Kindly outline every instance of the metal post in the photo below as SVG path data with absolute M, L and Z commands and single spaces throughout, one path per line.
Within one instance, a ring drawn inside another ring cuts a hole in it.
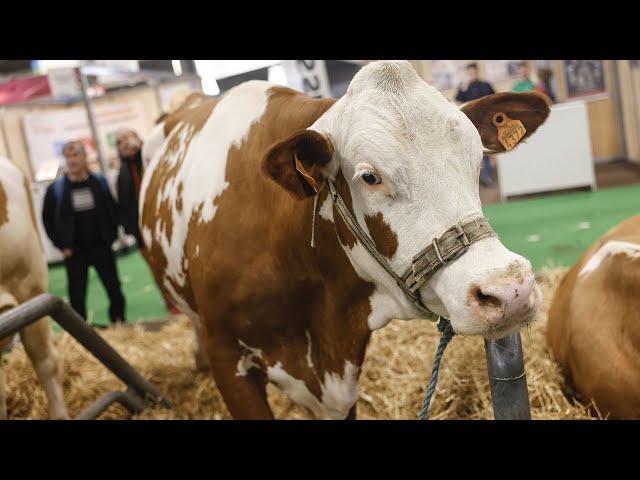
M 172 408 L 171 403 L 149 382 L 144 378 L 125 360 L 68 305 L 62 299 L 51 294 L 45 293 L 33 298 L 13 309 L 0 315 L 0 338 L 3 338 L 44 316 L 49 315 L 100 361 L 108 368 L 142 399 L 150 403 L 159 403 L 168 408 Z
M 112 404 L 117 402 L 120 403 L 133 413 L 141 413 L 145 408 L 145 404 L 136 394 L 131 391 L 114 391 L 106 393 L 102 396 L 77 416 L 73 420 L 92 420 L 97 418 L 102 413 Z
M 82 94 L 86 108 L 90 127 L 95 143 L 98 157 L 103 173 L 108 172 L 108 166 L 104 154 L 96 123 L 92 100 L 88 93 L 89 85 L 84 71 L 81 68 L 77 70 L 79 74 Z
M 526 377 L 524 366 L 520 333 L 515 333 L 501 339 L 493 341 L 485 339 L 485 347 L 489 379 L 494 415 L 495 420 L 531 420 L 531 416 Z

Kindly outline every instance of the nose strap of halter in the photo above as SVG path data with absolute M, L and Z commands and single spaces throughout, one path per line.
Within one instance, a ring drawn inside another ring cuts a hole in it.
M 374 243 L 361 227 L 352 213 L 348 208 L 332 180 L 327 178 L 327 183 L 334 205 L 350 231 L 357 237 L 364 247 L 371 255 L 390 275 L 416 308 L 433 321 L 437 321 L 439 316 L 427 308 L 421 301 L 419 289 L 438 269 L 452 262 L 467 252 L 471 244 L 489 236 L 497 236 L 485 218 L 480 216 L 451 227 L 438 238 L 434 238 L 426 248 L 413 257 L 412 264 L 401 278 L 396 274 L 386 260 L 377 250 Z M 313 211 L 313 225 L 317 214 L 317 194 Z M 315 246 L 313 228 L 312 224 L 312 246 Z

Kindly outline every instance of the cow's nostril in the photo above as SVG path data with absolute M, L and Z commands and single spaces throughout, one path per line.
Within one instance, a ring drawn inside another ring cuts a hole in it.
M 499 299 L 495 297 L 490 295 L 486 295 L 481 292 L 480 288 L 477 288 L 475 292 L 475 296 L 478 302 L 481 307 L 486 307 L 490 306 L 496 308 L 501 308 L 502 303 Z

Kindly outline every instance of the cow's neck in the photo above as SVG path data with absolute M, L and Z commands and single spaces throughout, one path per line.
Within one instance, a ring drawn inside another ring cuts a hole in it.
M 371 333 L 368 322 L 371 311 L 370 299 L 376 285 L 361 278 L 356 272 L 343 248 L 354 244 L 355 238 L 334 212 L 332 221 L 318 214 L 316 221 L 316 246 L 312 248 L 307 240 L 307 244 L 321 277 L 323 288 L 322 307 L 318 310 L 319 314 L 312 316 L 310 328 L 312 336 L 320 345 L 328 361 L 334 360 L 344 363 L 345 359 L 356 365 L 361 365 Z M 339 172 L 336 183 L 342 195 L 350 199 L 348 188 L 343 176 Z M 310 232 L 307 236 L 309 241 L 313 212 L 312 200 L 305 210 L 305 220 L 308 224 L 304 230 Z M 328 193 L 326 188 L 321 191 L 318 200 L 320 208 L 327 200 Z

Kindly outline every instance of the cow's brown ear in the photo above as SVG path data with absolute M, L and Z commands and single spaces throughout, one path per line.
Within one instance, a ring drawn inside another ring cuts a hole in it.
M 474 124 L 479 132 L 485 149 L 496 153 L 503 152 L 507 150 L 499 139 L 498 128 L 494 122 L 494 115 L 499 121 L 503 121 L 500 113 L 505 114 L 511 120 L 519 120 L 523 125 L 526 131 L 517 144 L 525 140 L 535 132 L 539 126 L 543 124 L 550 112 L 550 100 L 546 95 L 535 92 L 507 92 L 494 94 L 463 104 L 460 108 Z
M 270 147 L 265 156 L 262 166 L 264 173 L 297 198 L 302 199 L 316 194 L 322 187 L 324 183 L 324 177 L 321 172 L 321 168 L 330 162 L 334 151 L 331 141 L 323 135 L 313 130 L 303 130 L 293 134 L 284 140 Z

